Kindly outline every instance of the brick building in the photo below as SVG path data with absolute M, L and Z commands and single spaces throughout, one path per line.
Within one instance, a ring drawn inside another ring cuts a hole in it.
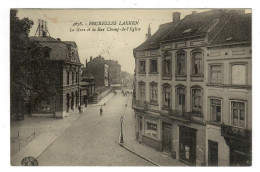
M 62 118 L 68 115 L 70 111 L 77 109 L 79 102 L 79 86 L 80 88 L 79 76 L 81 65 L 79 58 L 77 47 L 76 43 L 72 41 L 62 41 L 59 39 L 55 39 L 51 37 L 45 35 L 40 36 L 36 36 L 30 37 L 31 40 L 39 43 L 42 47 L 47 47 L 49 51 L 45 54 L 46 58 L 50 58 L 50 65 L 52 66 L 50 72 L 55 76 L 53 81 L 50 82 L 50 87 L 56 88 L 56 95 L 50 95 L 50 101 L 48 102 L 50 107 L 50 113 L 54 113 L 55 117 L 59 117 Z
M 251 46 L 251 14 L 245 14 L 245 10 L 212 10 L 206 12 L 198 13 L 194 11 L 180 20 L 180 13 L 173 13 L 173 22 L 160 25 L 159 29 L 147 40 L 134 50 L 135 64 L 136 62 L 133 107 L 136 119 L 136 138 L 146 144 L 168 154 L 174 158 L 190 165 L 217 165 L 221 166 L 236 165 L 251 165 L 252 101 L 252 92 L 251 67 L 252 63 Z

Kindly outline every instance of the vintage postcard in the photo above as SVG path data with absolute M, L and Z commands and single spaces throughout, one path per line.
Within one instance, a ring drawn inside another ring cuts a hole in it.
M 10 12 L 10 131 L 10 160 L 12 166 L 208 166 L 252 166 L 252 9 L 223 9 L 219 8 L 189 9 L 37 9 L 12 8 Z

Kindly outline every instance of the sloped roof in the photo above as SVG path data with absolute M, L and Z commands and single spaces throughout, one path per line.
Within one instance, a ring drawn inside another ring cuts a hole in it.
M 237 15 L 232 15 L 232 16 L 226 25 L 224 25 L 222 29 L 220 31 L 210 43 L 211 44 L 223 44 L 228 43 L 247 42 L 251 42 L 252 40 L 252 23 L 251 18 L 252 20 L 251 14 L 235 14 Z
M 161 42 L 189 40 L 200 37 L 205 39 L 206 35 L 210 44 L 218 44 L 251 41 L 251 35 L 252 37 L 251 28 L 251 14 L 243 14 L 242 10 L 215 9 L 206 12 L 191 14 L 186 16 L 175 25 L 173 22 L 164 24 L 161 25 L 155 34 L 154 34 L 146 41 L 136 48 L 136 50 L 155 49 L 159 48 Z
M 219 10 L 212 10 L 200 13 L 192 14 L 186 16 L 179 22 L 177 26 L 168 33 L 163 39 L 163 41 L 172 40 L 180 40 L 189 38 L 190 39 L 193 37 L 200 36 L 204 37 L 208 32 L 209 34 L 209 39 L 215 35 L 221 27 L 230 16 L 231 15 L 227 13 L 227 10 L 221 10 L 217 9 Z
M 152 49 L 156 49 L 160 47 L 160 43 L 164 35 L 165 36 L 173 27 L 174 29 L 175 23 L 171 22 L 169 23 L 162 24 L 158 27 L 160 28 L 147 40 L 135 49 L 137 50 Z
M 75 57 L 75 62 L 80 63 L 79 55 L 78 52 L 76 43 L 72 41 L 60 41 L 55 39 L 51 37 L 40 37 L 34 36 L 29 38 L 33 41 L 37 41 L 40 44 L 45 47 L 49 47 L 51 49 L 50 54 L 50 59 L 53 60 L 59 60 L 70 61 L 70 59 L 68 57 L 68 52 L 69 50 L 68 45 L 70 45 L 75 50 L 74 59 Z

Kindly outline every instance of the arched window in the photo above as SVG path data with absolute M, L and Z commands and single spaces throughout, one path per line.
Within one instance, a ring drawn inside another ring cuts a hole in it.
M 176 110 L 180 111 L 185 112 L 186 102 L 186 90 L 185 86 L 181 85 L 177 85 L 176 88 Z
M 161 87 L 163 87 L 163 97 L 162 95 L 163 101 L 163 107 L 166 108 L 171 108 L 171 86 L 169 84 L 165 84 Z
M 157 87 L 158 87 L 157 84 L 158 83 L 152 82 L 150 84 L 150 99 L 151 103 L 154 102 L 152 103 L 157 103 L 158 90 Z
M 176 55 L 176 75 L 186 75 L 186 52 L 182 50 L 181 50 L 177 52 Z
M 140 99 L 138 100 L 145 101 L 146 99 L 146 94 L 145 93 L 146 91 L 145 86 L 146 88 L 145 82 L 139 82 L 139 97 Z
M 199 86 L 195 86 L 191 88 L 192 97 L 191 95 L 192 101 L 191 99 L 192 105 L 192 112 L 198 114 L 200 114 L 201 116 L 202 112 L 203 103 L 202 100 L 203 99 L 202 95 L 203 97 L 202 92 L 202 88 Z
M 202 50 L 198 50 L 200 49 L 192 51 L 191 55 L 192 57 L 192 71 L 191 71 L 193 75 L 202 75 L 203 73 L 203 54 Z

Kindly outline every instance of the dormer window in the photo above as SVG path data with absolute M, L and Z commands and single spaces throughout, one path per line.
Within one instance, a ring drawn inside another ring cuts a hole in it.
M 193 30 L 191 29 L 187 29 L 182 32 L 184 33 L 189 33 Z

